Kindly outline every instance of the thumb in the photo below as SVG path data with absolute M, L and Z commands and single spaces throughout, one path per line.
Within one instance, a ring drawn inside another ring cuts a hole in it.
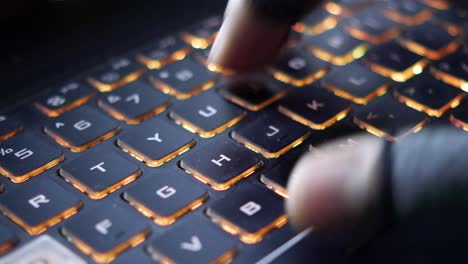
M 351 148 L 338 148 L 340 141 L 332 142 L 320 148 L 321 154 L 312 153 L 302 158 L 292 172 L 288 186 L 289 198 L 285 204 L 291 222 L 296 228 L 301 229 L 311 226 L 317 229 L 329 229 L 340 228 L 351 223 L 357 225 L 376 212 L 386 211 L 385 216 L 392 215 L 396 221 L 430 211 L 437 213 L 440 208 L 455 208 L 455 204 L 466 204 L 468 200 L 468 164 L 464 155 L 468 145 L 468 134 L 456 128 L 440 127 L 424 130 L 403 140 L 390 144 L 371 136 L 361 136 L 356 139 L 359 144 Z

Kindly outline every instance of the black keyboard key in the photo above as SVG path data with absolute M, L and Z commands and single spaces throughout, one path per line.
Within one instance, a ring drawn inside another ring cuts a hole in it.
M 355 16 L 353 16 L 343 21 L 344 27 L 349 34 L 358 39 L 369 42 L 373 44 L 379 44 L 387 41 L 392 39 L 397 36 L 400 32 L 400 26 L 395 22 L 385 17 L 379 10 L 372 8 L 373 9 L 368 9 Z
M 428 60 L 419 55 L 409 51 L 394 41 L 392 41 L 380 45 L 370 49 L 364 60 L 370 66 L 372 70 L 384 76 L 392 79 L 397 82 L 404 82 L 416 75 L 422 72 L 428 63 Z
M 419 111 L 422 111 L 431 116 L 439 117 L 443 115 L 446 111 L 459 105 L 460 101 L 464 98 L 465 94 L 461 91 L 433 77 L 428 73 L 423 73 L 422 75 L 416 76 L 408 81 L 395 87 L 397 97 L 400 101 L 413 108 Z
M 295 90 L 288 94 L 285 98 L 281 100 L 279 107 L 280 112 L 294 120 L 315 130 L 322 130 L 327 128 L 346 117 L 351 109 L 351 103 L 333 94 L 322 88 L 314 86 L 309 86 L 299 90 Z
M 262 166 L 262 162 L 251 152 L 232 142 L 224 139 L 219 139 L 211 142 L 207 145 L 197 151 L 186 157 L 180 162 L 180 166 L 194 177 L 203 182 L 211 186 L 216 190 L 225 190 L 229 188 L 238 181 L 251 175 Z
M 434 63 L 434 65 L 431 69 L 436 78 L 440 79 L 449 84 L 453 86 L 461 89 L 466 92 L 468 92 L 468 47 L 464 48 L 464 49 L 454 53 L 446 57 L 442 60 Z
M 454 52 L 460 46 L 460 41 L 454 36 L 450 34 L 444 29 L 435 23 L 433 22 L 426 22 L 426 23 L 413 27 L 409 28 L 402 33 L 400 40 L 403 46 L 404 46 L 411 51 L 420 55 L 427 57 L 432 60 L 439 60 L 449 54 Z
M 210 138 L 222 132 L 228 128 L 236 124 L 243 119 L 246 113 L 239 108 L 223 100 L 216 94 L 202 94 L 172 108 L 170 115 L 171 118 L 188 130 L 199 135 L 204 138 Z
M 338 23 L 338 18 L 323 8 L 317 8 L 299 22 L 294 25 L 293 28 L 296 31 L 305 34 L 312 35 L 316 35 L 322 33 L 327 30 L 334 28 Z
M 58 173 L 79 190 L 85 193 L 92 199 L 101 199 L 138 178 L 142 173 L 141 169 L 137 166 L 117 153 L 111 150 L 105 149 L 100 150 L 96 149 L 90 151 L 86 154 L 63 165 Z
M 155 260 L 159 260 L 163 263 L 216 263 L 223 264 L 230 263 L 236 254 L 237 250 L 234 239 L 230 236 L 217 228 L 207 220 L 200 217 L 198 217 L 171 230 L 155 240 L 149 245 L 148 250 Z
M 349 63 L 364 56 L 368 48 L 369 45 L 349 35 L 342 30 L 337 28 L 336 28 L 315 36 L 305 37 L 306 42 L 311 53 L 321 59 L 329 62 L 335 65 L 344 65 Z
M 396 141 L 410 134 L 415 133 L 422 129 L 424 125 L 428 122 L 428 118 L 422 113 L 410 108 L 399 102 L 390 95 L 386 95 L 375 100 L 359 111 L 354 118 L 354 122 L 361 128 L 372 134 L 390 141 Z M 406 130 L 400 130 L 404 128 Z
M 345 66 L 337 68 L 332 71 L 323 79 L 322 84 L 328 89 L 340 97 L 350 100 L 358 104 L 366 104 L 377 97 L 384 94 L 388 89 L 390 87 L 391 81 L 388 79 L 375 73 L 367 67 L 358 62 L 354 62 Z
M 440 0 L 418 0 L 420 1 L 426 5 L 432 8 L 440 10 L 446 10 L 450 8 L 451 6 L 449 2 L 448 1 Z
M 68 148 L 75 152 L 79 152 L 84 151 L 112 137 L 118 133 L 120 129 L 118 123 L 102 113 L 99 112 L 89 106 L 82 106 L 82 107 L 75 109 L 64 114 L 50 122 L 44 129 L 45 133 L 55 140 L 59 144 L 64 147 Z
M 329 65 L 328 63 L 313 56 L 303 48 L 302 44 L 301 46 L 294 46 L 284 50 L 279 56 L 272 70 L 273 76 L 278 80 L 298 87 L 307 85 L 322 77 L 328 71 Z
M 96 70 L 94 72 L 88 79 L 88 82 L 101 92 L 108 92 L 113 90 L 123 85 L 133 81 L 137 79 L 145 72 L 144 68 L 137 63 L 126 57 L 122 57 L 113 59 Z
M 6 227 L 2 225 L 0 225 L 0 255 L 1 255 L 8 251 L 12 248 L 14 247 L 18 240 L 17 236 L 10 230 Z
M 187 99 L 203 91 L 213 87 L 217 80 L 216 74 L 208 70 L 200 64 L 196 62 L 190 57 L 181 61 L 175 62 L 156 72 L 150 74 L 150 80 L 155 87 L 167 94 L 174 96 L 178 99 Z
M 76 213 L 82 207 L 82 202 L 74 195 L 63 188 L 45 175 L 42 179 L 37 178 L 27 182 L 3 196 L 0 202 L 0 209 L 5 215 L 31 235 L 36 235 L 46 231 L 49 227 L 53 226 Z
M 3 141 L 8 139 L 14 136 L 19 132 L 21 131 L 22 127 L 19 122 L 8 114 L 4 113 L 0 113 L 0 141 Z
M 375 2 L 372 0 L 333 0 L 325 4 L 325 8 L 330 12 L 336 15 L 347 16 L 349 16 L 367 8 L 372 2 Z
M 453 8 L 449 10 L 436 12 L 435 15 L 437 22 L 441 24 L 448 32 L 452 34 L 463 35 L 468 33 L 468 11 L 464 9 L 460 8 Z
M 84 104 L 90 100 L 95 94 L 95 90 L 94 90 L 87 84 L 79 82 L 70 82 L 58 88 L 52 89 L 38 98 L 34 105 L 44 114 L 50 117 L 57 117 L 65 112 L 75 108 Z
M 391 19 L 399 23 L 411 26 L 421 24 L 428 20 L 432 17 L 432 11 L 425 5 L 418 1 L 414 0 L 393 0 L 391 1 L 386 1 L 386 5 L 384 10 L 384 14 Z
M 245 243 L 251 244 L 260 242 L 266 235 L 275 229 L 284 225 L 287 221 L 287 217 L 284 211 L 284 199 L 268 189 L 255 185 L 246 185 L 234 192 L 227 195 L 221 200 L 219 200 L 207 209 L 207 215 L 210 217 L 223 228 L 231 233 L 235 233 Z
M 182 33 L 182 38 L 191 46 L 196 49 L 204 49 L 211 45 L 214 41 L 218 31 L 221 26 L 222 22 L 222 17 L 217 16 L 206 19 L 202 22 L 191 27 L 186 32 Z
M 192 135 L 182 129 L 171 124 L 167 124 L 164 120 L 156 119 L 152 119 L 145 122 L 133 130 L 120 136 L 116 144 L 131 155 L 144 162 L 149 166 L 154 167 L 160 166 L 172 159 L 191 149 L 195 145 L 195 141 Z
M 466 131 L 468 131 L 468 100 L 464 100 L 452 113 L 450 116 L 450 120 L 452 124 L 465 130 Z
M 286 188 L 290 173 L 294 166 L 295 162 L 289 160 L 285 160 L 280 163 L 276 165 L 272 168 L 262 173 L 260 180 L 265 185 L 276 193 L 286 198 L 288 197 L 287 190 Z
M 108 263 L 125 251 L 142 243 L 149 234 L 150 231 L 143 219 L 134 216 L 131 211 L 120 207 L 114 204 L 104 206 L 95 208 L 81 214 L 67 222 L 62 229 L 62 234 L 85 254 L 89 255 L 92 259 L 98 263 Z
M 307 127 L 293 121 L 277 112 L 267 112 L 254 121 L 247 124 L 232 132 L 232 138 L 244 145 L 248 148 L 263 155 L 265 158 L 278 158 L 303 142 L 303 141 L 311 135 Z
M 137 56 L 138 61 L 142 63 L 149 69 L 159 69 L 168 64 L 172 62 L 180 60 L 186 57 L 191 50 L 182 40 L 175 36 L 168 36 L 149 45 L 145 48 L 141 50 Z
M 64 157 L 61 151 L 57 148 L 48 144 L 45 139 L 34 136 L 30 134 L 24 133 L 0 143 L 0 173 L 11 180 L 12 182 L 21 183 L 55 166 L 63 161 Z
M 178 219 L 187 213 L 197 208 L 203 204 L 208 197 L 208 193 L 185 176 L 178 173 L 170 172 L 165 172 L 154 176 L 147 180 L 127 190 L 123 196 L 131 205 L 148 217 L 152 219 L 155 223 L 163 226 L 172 224 Z
M 168 96 L 158 91 L 142 80 L 138 80 L 120 88 L 110 93 L 103 94 L 98 102 L 99 106 L 115 118 L 119 120 L 124 121 L 128 124 L 135 125 L 152 116 L 160 113 L 166 110 L 170 104 Z

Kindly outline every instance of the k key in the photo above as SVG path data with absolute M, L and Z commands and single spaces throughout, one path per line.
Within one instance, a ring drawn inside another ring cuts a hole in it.
M 55 119 L 44 128 L 45 133 L 55 140 L 59 144 L 76 152 L 80 152 L 88 149 L 112 137 L 119 132 L 119 128 L 118 123 L 105 115 L 88 106 L 82 106 L 63 115 Z
M 57 148 L 47 143 L 47 140 L 27 133 L 23 133 L 4 142 L 0 143 L 0 173 L 15 183 L 21 183 L 41 173 L 63 161 L 64 157 L 61 151 Z
M 139 78 L 145 71 L 143 67 L 137 63 L 126 57 L 122 57 L 120 58 L 116 58 L 101 66 L 88 78 L 88 82 L 101 92 L 108 92 L 113 90 L 123 85 L 131 82 Z

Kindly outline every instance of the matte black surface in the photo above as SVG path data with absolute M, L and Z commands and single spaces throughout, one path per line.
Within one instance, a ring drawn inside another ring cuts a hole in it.
M 441 71 L 451 75 L 468 83 L 468 47 L 465 48 L 454 53 L 446 57 L 439 61 L 434 63 L 434 66 Z
M 445 47 L 449 44 L 456 40 L 456 36 L 451 35 L 439 25 L 433 22 L 426 22 L 426 23 L 416 26 L 409 28 L 402 33 L 401 37 L 406 39 L 411 40 L 431 50 L 436 51 Z
M 412 66 L 416 63 L 423 59 L 423 57 L 411 52 L 403 47 L 395 41 L 391 41 L 374 47 L 369 50 L 364 58 L 365 61 L 379 65 L 398 72 L 402 72 Z

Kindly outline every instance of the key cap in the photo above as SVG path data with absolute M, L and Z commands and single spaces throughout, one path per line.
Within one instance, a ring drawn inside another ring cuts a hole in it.
M 463 92 L 433 77 L 428 72 L 417 76 L 402 84 L 400 84 L 395 87 L 397 98 L 408 106 L 417 110 L 422 111 L 431 116 L 440 117 L 447 111 L 458 106 L 465 95 Z
M 300 124 L 295 122 L 275 111 L 271 111 L 264 114 L 254 121 L 246 124 L 232 132 L 232 138 L 248 148 L 262 155 L 267 158 L 278 158 L 299 145 L 310 136 L 310 133 L 306 127 Z
M 166 110 L 170 104 L 168 96 L 158 91 L 142 80 L 138 80 L 120 88 L 110 93 L 103 94 L 97 104 L 117 120 L 125 121 L 127 124 L 134 125 L 138 124 L 143 121 Z
M 389 18 L 395 21 L 409 26 L 418 25 L 423 23 L 428 20 L 432 17 L 432 12 L 428 7 L 421 3 L 415 0 L 394 0 L 392 1 L 386 1 L 385 4 L 384 14 Z
M 468 101 L 464 100 L 457 108 L 455 108 L 450 116 L 450 120 L 452 124 L 465 130 L 466 131 L 468 131 Z
M 279 195 L 286 198 L 288 197 L 287 190 L 286 188 L 290 173 L 294 166 L 295 162 L 289 159 L 283 161 L 272 168 L 262 173 L 260 177 L 260 181 L 267 187 Z
M 251 111 L 259 111 L 274 103 L 286 95 L 288 88 L 276 81 L 266 78 L 255 79 L 242 81 L 236 81 L 224 84 L 219 90 L 219 93 L 225 98 L 233 103 L 238 105 Z
M 75 152 L 82 152 L 112 137 L 118 133 L 120 129 L 117 122 L 89 106 L 83 106 L 64 114 L 50 122 L 44 128 L 44 132 L 62 146 L 70 149 Z
M 207 209 L 206 213 L 214 222 L 219 224 L 222 228 L 228 232 L 239 236 L 240 240 L 245 243 L 250 244 L 259 243 L 269 233 L 275 229 L 284 225 L 288 220 L 283 208 L 284 199 L 268 189 L 255 185 L 246 185 L 241 188 L 219 200 Z
M 450 34 L 444 29 L 433 22 L 426 22 L 426 23 L 413 27 L 409 28 L 402 33 L 400 40 L 403 46 L 404 46 L 411 51 L 422 56 L 427 57 L 432 60 L 439 60 L 449 54 L 454 52 L 460 46 L 460 41 Z
M 110 205 L 98 207 L 87 211 L 68 221 L 61 230 L 64 236 L 79 249 L 98 263 L 108 263 L 125 251 L 142 243 L 150 233 L 150 230 L 142 219 L 133 215 L 130 211 L 111 203 Z
M 349 34 L 358 39 L 369 42 L 375 45 L 383 43 L 392 39 L 396 37 L 400 33 L 400 29 L 399 25 L 395 22 L 387 18 L 377 9 L 372 8 L 364 11 L 343 21 L 344 27 Z
M 433 67 L 430 68 L 434 76 L 453 86 L 461 89 L 466 92 L 468 92 L 468 47 L 456 52 L 446 57 L 442 60 L 434 63 Z
M 428 60 L 419 55 L 409 51 L 394 41 L 388 42 L 375 47 L 369 50 L 368 54 L 364 57 L 364 61 L 370 66 L 373 71 L 381 75 L 392 79 L 397 82 L 404 82 L 416 75 L 422 72 L 428 63 Z
M 168 124 L 164 121 L 159 119 L 151 119 L 141 125 L 132 131 L 122 135 L 117 141 L 117 145 L 134 157 L 144 162 L 151 167 L 157 167 L 186 152 L 192 148 L 196 143 L 193 137 L 182 129 Z
M 61 86 L 48 91 L 39 97 L 34 104 L 42 113 L 50 117 L 56 117 L 68 111 L 84 104 L 90 100 L 95 94 L 95 90 L 92 89 L 88 84 L 74 81 L 72 81 Z
M 2 263 L 37 264 L 35 263 L 54 264 L 86 264 L 86 261 L 67 248 L 55 239 L 48 235 L 42 235 L 35 238 L 26 244 L 23 245 L 13 252 L 1 258 Z
M 278 80 L 288 84 L 291 84 L 298 87 L 307 85 L 324 76 L 329 67 L 328 63 L 311 55 L 310 53 L 306 51 L 302 45 L 300 46 L 294 46 L 283 51 L 279 56 L 272 70 L 273 76 Z
M 324 8 L 317 8 L 304 18 L 293 26 L 293 29 L 297 32 L 310 35 L 316 35 L 322 33 L 327 30 L 334 28 L 338 24 L 338 20 L 337 16 L 333 15 Z
M 23 184 L 18 188 L 11 191 L 5 194 L 0 202 L 0 210 L 11 220 L 21 227 L 31 235 L 36 235 L 41 233 L 53 226 L 77 213 L 82 206 L 82 201 L 74 195 L 63 188 L 52 180 L 48 179 L 46 175 L 40 179 L 36 178 Z
M 142 173 L 141 169 L 114 151 L 107 149 L 97 149 L 88 151 L 86 155 L 81 156 L 63 165 L 58 173 L 79 190 L 87 194 L 92 199 L 101 199 L 138 178 Z
M 10 230 L 5 226 L 1 225 L 0 226 L 0 255 L 1 255 L 12 249 L 18 241 L 18 237 Z
M 188 130 L 199 135 L 204 138 L 209 138 L 214 136 L 233 126 L 243 119 L 246 114 L 244 111 L 237 107 L 228 103 L 215 94 L 205 94 L 193 98 L 188 101 L 173 107 L 169 114 L 171 118 Z
M 334 1 L 330 1 L 325 4 L 325 8 L 331 13 L 337 15 L 346 16 L 350 16 L 366 8 L 370 5 L 372 1 L 366 0 L 338 0 Z
M 23 129 L 21 125 L 17 120 L 6 113 L 0 113 L 0 141 L 3 141 L 8 139 L 14 136 Z
M 156 224 L 165 226 L 173 223 L 178 219 L 189 212 L 201 206 L 208 198 L 208 193 L 185 176 L 171 171 L 161 173 L 129 189 L 124 193 L 123 197 L 127 201 L 140 212 L 144 215 L 152 219 Z
M 4 142 L 0 143 L 0 173 L 15 183 L 21 183 L 55 166 L 63 161 L 64 157 L 61 151 L 55 147 L 48 144 L 45 139 L 27 133 L 23 133 Z
M 183 40 L 196 49 L 203 49 L 209 47 L 213 43 L 219 29 L 221 27 L 222 19 L 221 17 L 216 16 L 207 19 L 200 23 L 188 29 L 186 32 L 182 33 Z
M 230 141 L 223 139 L 218 139 L 189 155 L 181 160 L 180 167 L 197 179 L 209 185 L 214 189 L 220 191 L 226 190 L 242 179 L 251 175 L 260 168 L 263 164 L 254 154 Z
M 153 85 L 165 93 L 174 96 L 179 100 L 187 99 L 201 92 L 213 87 L 217 80 L 216 74 L 206 69 L 201 65 L 197 63 L 191 58 L 188 58 L 168 65 L 159 71 L 150 74 L 149 78 Z
M 418 131 L 422 129 L 424 125 L 428 122 L 428 118 L 424 114 L 405 106 L 389 95 L 387 95 L 379 98 L 369 104 L 356 114 L 353 120 L 360 128 L 364 129 L 370 133 L 377 136 L 393 142 Z M 398 130 L 405 127 L 405 131 Z
M 309 86 L 299 90 L 295 90 L 288 94 L 285 98 L 280 101 L 279 110 L 281 113 L 302 124 L 316 130 L 323 130 L 331 126 L 346 117 L 351 108 L 351 104 L 344 100 L 321 88 L 313 86 Z
M 427 5 L 435 9 L 444 10 L 446 10 L 450 8 L 451 7 L 449 2 L 442 0 L 419 0 L 426 5 Z
M 377 97 L 383 95 L 387 91 L 391 84 L 390 80 L 375 73 L 365 66 L 358 62 L 354 62 L 345 66 L 337 68 L 330 72 L 322 81 L 323 86 L 342 98 L 348 99 L 357 104 L 366 104 Z
M 119 87 L 126 84 L 131 82 L 139 78 L 145 71 L 139 64 L 126 57 L 122 57 L 113 59 L 100 67 L 88 78 L 88 82 L 97 89 L 101 92 L 108 92 L 114 90 Z
M 455 8 L 445 11 L 440 11 L 435 13 L 435 17 L 438 23 L 447 30 L 450 34 L 455 35 L 462 35 L 468 33 L 468 12 L 461 8 Z
M 155 262 L 148 255 L 146 251 L 145 253 L 146 250 L 141 247 L 139 248 L 133 249 L 129 251 L 125 252 L 113 261 L 112 264 L 126 264 L 130 263 L 147 264 L 154 264 Z
M 232 237 L 217 228 L 207 220 L 200 217 L 197 217 L 174 228 L 155 240 L 149 245 L 148 250 L 154 259 L 161 261 L 163 263 L 216 263 L 223 264 L 230 263 L 236 254 L 237 250 L 235 243 Z
M 309 51 L 320 59 L 327 61 L 335 65 L 344 65 L 349 63 L 364 56 L 368 48 L 367 44 L 345 33 L 340 29 L 336 28 L 315 36 L 307 37 L 305 38 Z
M 181 40 L 175 36 L 168 36 L 149 45 L 140 51 L 137 57 L 138 61 L 143 64 L 149 69 L 159 69 L 166 65 L 175 61 L 181 60 L 186 57 L 189 53 L 191 49 Z

